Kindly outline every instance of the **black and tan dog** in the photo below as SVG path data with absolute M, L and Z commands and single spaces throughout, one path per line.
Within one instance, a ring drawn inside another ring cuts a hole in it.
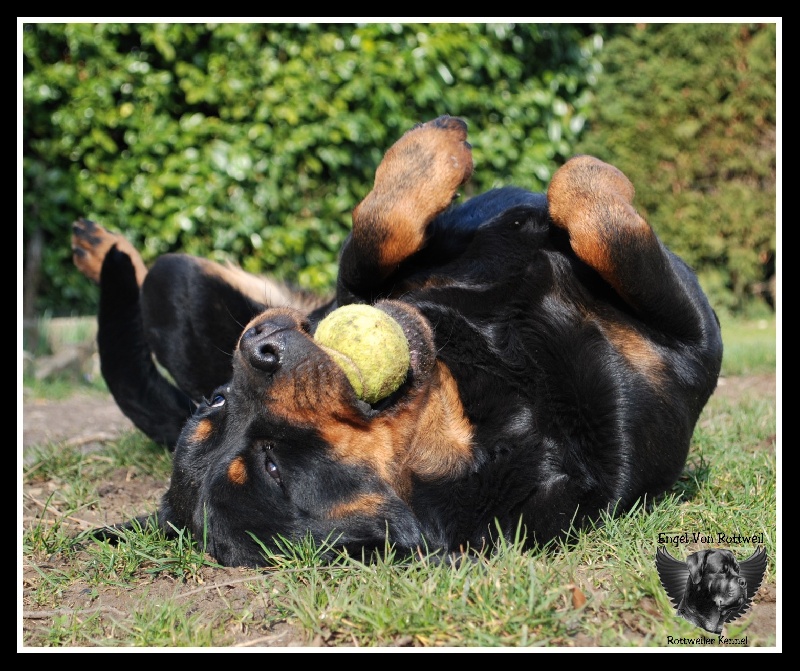
M 766 554 L 763 548 L 759 548 L 747 559 L 739 563 L 729 549 L 707 549 L 693 553 L 683 562 L 671 556 L 665 547 L 659 547 L 656 558 L 656 564 L 662 584 L 675 606 L 676 614 L 695 625 L 712 633 L 721 634 L 725 623 L 733 621 L 746 612 L 761 584 L 767 563 Z
M 335 298 L 316 305 L 267 280 L 186 255 L 165 255 L 147 270 L 137 252 L 120 236 L 82 219 L 73 226 L 75 264 L 101 287 L 98 340 L 103 374 L 120 408 L 151 438 L 174 447 L 174 473 L 156 518 L 167 534 L 185 527 L 208 542 L 207 549 L 222 564 L 258 565 L 265 561 L 258 542 L 275 549 L 275 539 L 313 538 L 358 553 L 391 544 L 400 551 L 446 553 L 480 549 L 521 529 L 528 545 L 547 543 L 611 510 L 623 510 L 641 497 L 666 491 L 682 472 L 696 420 L 717 384 L 722 352 L 719 324 L 691 269 L 665 248 L 633 206 L 634 187 L 619 170 L 590 156 L 575 157 L 556 172 L 546 196 L 517 188 L 496 189 L 457 205 L 452 202 L 474 169 L 464 121 L 446 116 L 408 130 L 387 152 L 377 171 L 373 189 L 353 212 L 353 232 L 342 250 Z M 410 342 L 412 357 L 406 381 L 394 394 L 372 406 L 359 400 L 340 369 L 312 338 L 318 321 L 337 305 L 371 303 L 397 318 Z M 170 373 L 174 384 L 160 375 L 151 355 Z

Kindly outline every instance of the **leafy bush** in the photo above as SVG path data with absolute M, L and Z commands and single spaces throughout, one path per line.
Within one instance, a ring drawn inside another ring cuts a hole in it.
M 334 285 L 337 252 L 350 229 L 350 211 L 367 193 L 383 152 L 412 124 L 446 113 L 467 119 L 477 167 L 472 187 L 477 191 L 511 181 L 539 190 L 570 152 L 583 128 L 597 67 L 594 55 L 601 42 L 592 27 L 566 24 L 81 24 L 25 24 L 23 31 L 24 239 L 29 253 L 41 245 L 41 273 L 34 272 L 36 253 L 26 255 L 26 282 L 37 290 L 26 311 L 58 314 L 95 311 L 96 293 L 72 266 L 69 239 L 71 221 L 82 215 L 127 234 L 148 261 L 165 252 L 180 250 L 221 260 L 234 259 L 252 272 L 266 272 L 310 290 L 325 291 Z
M 383 151 L 413 124 L 448 112 L 468 120 L 477 170 L 468 188 L 475 192 L 510 182 L 542 190 L 557 167 L 574 152 L 592 153 L 621 167 L 637 186 L 637 204 L 666 243 L 696 268 L 717 309 L 741 313 L 774 279 L 776 244 L 776 24 L 719 23 L 634 25 L 504 24 L 41 24 L 23 27 L 23 202 L 26 316 L 94 313 L 97 293 L 72 266 L 69 243 L 70 221 L 83 215 L 127 234 L 149 262 L 166 251 L 181 251 L 242 263 L 248 271 L 268 273 L 319 293 L 333 286 L 338 250 L 350 229 L 350 212 L 369 189 Z

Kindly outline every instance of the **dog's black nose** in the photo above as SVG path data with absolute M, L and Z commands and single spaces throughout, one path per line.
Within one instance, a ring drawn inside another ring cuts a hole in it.
M 264 321 L 249 327 L 242 335 L 239 342 L 239 348 L 246 361 L 256 369 L 269 373 L 274 373 L 281 365 L 286 349 L 286 332 L 295 330 L 296 326 L 294 321 L 279 318 Z

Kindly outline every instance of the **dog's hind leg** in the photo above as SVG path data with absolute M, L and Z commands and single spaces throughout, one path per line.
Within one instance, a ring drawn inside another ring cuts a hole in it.
M 554 223 L 568 232 L 571 246 L 579 258 L 597 271 L 616 292 L 626 302 L 651 326 L 685 340 L 695 340 L 718 332 L 715 316 L 694 275 L 685 263 L 666 249 L 650 226 L 633 206 L 634 187 L 625 175 L 615 167 L 591 156 L 577 156 L 566 163 L 553 176 L 547 194 L 550 213 Z
M 162 376 L 154 362 L 150 347 L 145 337 L 141 309 L 141 287 L 148 272 L 138 251 L 121 235 L 112 233 L 91 221 L 80 219 L 72 224 L 72 246 L 74 263 L 84 275 L 100 285 L 97 340 L 102 373 L 110 392 L 124 414 L 152 440 L 173 447 L 184 423 L 194 410 L 192 399 Z
M 247 287 L 245 273 L 194 256 L 182 254 L 166 254 L 159 257 L 152 266 L 141 290 L 141 312 L 145 336 L 158 361 L 169 371 L 178 386 L 198 402 L 213 392 L 216 387 L 228 381 L 232 374 L 232 355 L 244 326 L 255 316 L 268 307 L 293 305 L 289 294 L 276 284 L 264 280 Z
M 141 430 L 154 441 L 173 448 L 184 424 L 194 411 L 195 405 L 190 397 L 165 378 L 157 368 L 143 328 L 139 285 L 135 265 L 129 255 L 112 246 L 104 258 L 100 276 L 100 298 L 97 342 L 103 376 L 110 391 L 121 410 Z
M 472 175 L 473 165 L 470 145 L 466 141 L 467 129 L 466 122 L 454 117 L 442 116 L 434 120 L 417 126 L 405 133 L 386 153 L 377 169 L 373 189 L 353 211 L 353 232 L 342 252 L 337 297 L 339 304 L 362 301 L 371 301 L 380 296 L 382 285 L 404 260 L 421 249 L 425 244 L 427 225 L 449 206 L 457 194 L 457 189 Z

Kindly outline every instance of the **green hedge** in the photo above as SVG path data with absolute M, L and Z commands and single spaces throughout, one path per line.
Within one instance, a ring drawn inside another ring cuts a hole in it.
M 774 272 L 776 245 L 776 25 L 737 24 L 576 25 L 572 24 L 40 24 L 23 26 L 23 209 L 27 314 L 87 314 L 96 311 L 96 291 L 72 267 L 69 246 L 70 222 L 83 215 L 128 235 L 150 261 L 163 252 L 179 250 L 243 264 L 249 271 L 270 273 L 314 292 L 329 290 L 335 278 L 337 253 L 350 228 L 350 211 L 368 191 L 383 151 L 411 125 L 447 112 L 467 119 L 477 168 L 469 189 L 476 191 L 511 183 L 543 190 L 554 170 L 572 153 L 589 152 L 620 166 L 637 185 L 637 205 L 668 244 L 696 268 L 717 309 L 742 313 Z
M 753 294 L 765 295 L 775 270 L 776 230 L 776 24 L 657 24 L 631 27 L 615 34 L 600 54 L 604 73 L 597 83 L 588 128 L 577 149 L 613 162 L 631 178 L 637 190 L 636 204 L 665 241 L 698 271 L 702 282 L 717 309 L 740 313 L 753 303 Z
M 333 286 L 338 251 L 351 226 L 350 210 L 366 195 L 383 152 L 411 125 L 447 112 L 467 119 L 477 167 L 471 187 L 478 191 L 510 181 L 541 190 L 556 167 L 569 155 L 583 126 L 598 65 L 594 57 L 601 41 L 591 26 L 521 24 L 331 24 L 31 24 L 23 27 L 24 79 L 24 230 L 27 241 L 44 236 L 43 267 L 35 310 L 56 313 L 93 312 L 97 293 L 72 267 L 69 248 L 70 223 L 81 215 L 123 232 L 143 250 L 146 262 L 165 252 L 180 250 L 221 260 L 234 259 L 252 272 L 268 272 L 307 289 L 325 291 Z

